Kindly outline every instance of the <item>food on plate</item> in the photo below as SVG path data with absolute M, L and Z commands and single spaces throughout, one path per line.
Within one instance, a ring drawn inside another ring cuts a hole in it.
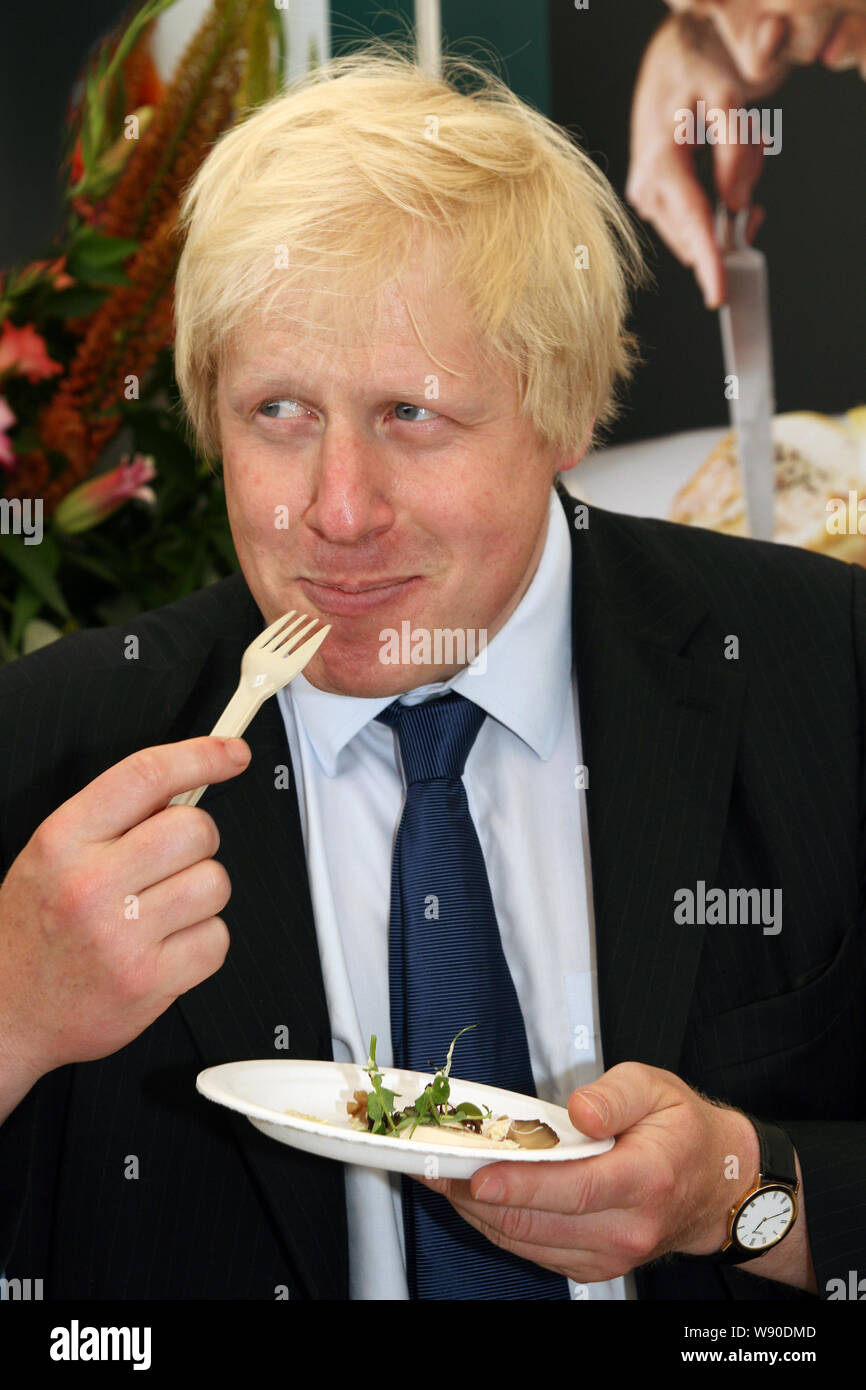
M 313 1122 L 313 1123 L 333 1125 L 334 1122 L 325 1119 L 319 1116 L 315 1116 L 308 1113 L 293 1109 L 285 1108 L 282 1113 L 289 1115 L 293 1117 Z
M 553 1147 L 560 1142 L 554 1129 L 539 1118 L 516 1120 L 506 1116 L 494 1117 L 488 1108 L 463 1101 L 456 1105 L 451 1102 L 449 1073 L 456 1041 L 470 1028 L 464 1028 L 452 1041 L 445 1064 L 440 1068 L 415 1101 L 401 1110 L 395 1107 L 396 1093 L 382 1086 L 383 1074 L 376 1062 L 376 1035 L 371 1036 L 368 1066 L 364 1069 L 371 1078 L 372 1090 L 355 1090 L 353 1099 L 346 1104 L 354 1128 L 371 1133 L 435 1143 L 506 1149 L 529 1148 L 536 1149 Z
M 775 460 L 775 541 L 819 551 L 841 559 L 866 565 L 866 406 L 849 411 L 841 421 L 811 412 L 796 412 L 775 416 L 772 426 Z M 674 498 L 668 517 L 674 521 L 740 535 L 748 535 L 735 434 L 728 433 Z

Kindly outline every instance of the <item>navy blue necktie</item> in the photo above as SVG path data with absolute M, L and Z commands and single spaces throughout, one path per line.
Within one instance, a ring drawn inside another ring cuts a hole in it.
M 390 1010 L 394 1066 L 432 1072 L 444 1064 L 452 1038 L 470 1023 L 479 1025 L 457 1042 L 452 1068 L 454 1076 L 527 1094 L 536 1095 L 522 1013 L 503 950 L 481 846 L 471 817 L 462 777 L 465 762 L 486 714 L 483 710 L 454 692 L 413 706 L 395 701 L 376 717 L 397 731 L 406 783 L 406 797 L 393 857 L 389 946 Z M 420 1299 L 568 1299 L 567 1280 L 497 1247 L 462 1219 L 444 1197 L 404 1176 L 403 1209 L 410 1297 Z

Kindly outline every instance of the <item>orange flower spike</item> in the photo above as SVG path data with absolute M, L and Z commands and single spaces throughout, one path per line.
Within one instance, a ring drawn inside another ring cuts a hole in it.
M 131 52 L 124 65 L 124 79 L 128 103 L 132 109 L 142 106 L 157 106 L 163 98 L 166 88 L 157 68 L 149 47 L 151 36 L 151 26 L 148 26 L 139 42 Z
M 212 142 L 234 118 L 234 111 L 226 112 L 223 97 L 226 86 L 234 93 L 240 83 L 243 54 L 240 42 L 242 27 L 253 0 L 232 0 L 231 4 L 213 6 L 179 60 L 172 79 L 134 156 L 125 166 L 106 199 L 101 224 L 107 235 L 146 240 L 178 197 L 183 183 L 176 174 L 177 151 L 184 145 L 194 129 L 207 126 L 203 141 L 198 144 L 200 163 Z M 206 121 L 206 114 L 217 101 L 218 121 Z
M 83 177 L 85 172 L 82 149 L 82 142 L 80 136 L 76 142 L 70 163 L 69 176 L 69 183 L 74 186 L 78 184 Z
M 102 449 L 121 424 L 122 383 L 132 357 L 136 374 L 143 377 L 162 348 L 171 343 L 172 329 L 170 310 L 173 298 L 173 283 L 179 251 L 173 235 L 176 209 L 162 224 L 157 235 L 136 254 L 128 269 L 131 285 L 118 287 L 94 313 L 67 374 L 45 412 L 39 434 L 41 446 L 65 454 L 70 465 L 57 480 L 59 496 L 81 481 L 97 462 Z

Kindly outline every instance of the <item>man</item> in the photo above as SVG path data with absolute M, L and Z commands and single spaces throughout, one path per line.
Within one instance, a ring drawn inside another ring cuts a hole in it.
M 863 575 L 833 561 L 578 507 L 556 476 L 576 463 L 630 361 L 621 326 L 637 258 L 628 224 L 601 175 L 567 137 L 477 68 L 471 96 L 376 50 L 341 60 L 266 106 L 217 144 L 187 194 L 177 305 L 177 375 L 202 453 L 220 453 L 241 574 L 119 629 L 76 635 L 4 670 L 0 690 L 5 759 L 0 902 L 0 1051 L 2 1071 L 0 1250 L 7 1274 L 45 1278 L 48 1297 L 810 1298 L 863 1255 L 866 1081 L 863 1058 L 861 882 Z M 288 1056 L 365 1058 L 374 1031 L 382 1065 L 443 1061 L 443 1040 L 482 1018 L 454 1073 L 559 1100 L 582 1132 L 617 1143 L 597 1158 L 528 1167 L 486 1165 L 469 1183 L 412 1181 L 314 1159 L 275 1144 L 193 1094 L 200 1067 L 269 1053 L 288 1029 Z M 242 750 L 204 737 L 233 691 L 244 645 L 289 607 L 321 616 L 333 629 L 301 677 L 258 713 Z M 445 655 L 423 641 L 447 630 L 478 637 L 483 663 Z M 757 918 L 706 912 L 707 891 L 774 904 Z M 198 808 L 168 806 L 174 793 L 210 783 Z M 744 1204 L 753 1223 L 733 1240 L 729 1210 Z M 442 750 L 453 733 L 463 752 L 450 763 Z M 413 651 L 392 644 L 408 622 Z
M 694 110 L 698 101 L 725 111 L 753 106 L 759 98 L 775 91 L 795 66 L 819 63 L 834 71 L 856 70 L 866 79 L 866 0 L 849 0 L 843 4 L 828 4 L 821 0 L 667 0 L 674 13 L 659 27 L 644 55 L 635 90 L 631 121 L 631 155 L 626 194 L 641 216 L 647 219 L 682 263 L 693 267 L 708 308 L 717 308 L 725 298 L 724 269 L 715 234 L 712 208 L 696 175 L 693 147 L 676 139 L 677 111 Z M 748 207 L 764 165 L 762 144 L 741 142 L 713 144 L 713 171 L 718 197 L 734 212 Z M 763 222 L 763 209 L 751 208 L 747 233 L 750 240 Z

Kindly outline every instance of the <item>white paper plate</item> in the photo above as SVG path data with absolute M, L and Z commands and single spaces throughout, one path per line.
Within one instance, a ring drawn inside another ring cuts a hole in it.
M 272 1059 L 241 1061 L 208 1068 L 197 1076 L 197 1089 L 204 1097 L 245 1115 L 255 1127 L 278 1141 L 313 1154 L 353 1164 L 419 1175 L 467 1179 L 481 1167 L 492 1162 L 558 1162 L 594 1156 L 612 1148 L 614 1139 L 589 1139 L 574 1128 L 565 1109 L 542 1100 L 450 1077 L 452 1102 L 469 1101 L 515 1119 L 542 1118 L 559 1134 L 560 1144 L 544 1150 L 504 1149 L 501 1153 L 491 1149 L 369 1134 L 350 1127 L 346 1105 L 356 1089 L 370 1090 L 370 1076 L 357 1064 L 322 1061 Z M 383 1086 L 395 1092 L 399 1108 L 413 1101 L 433 1077 L 429 1074 L 389 1069 L 383 1072 Z M 285 1114 L 288 1110 L 300 1111 L 316 1120 Z M 415 1135 L 423 1135 L 426 1127 L 419 1127 Z

